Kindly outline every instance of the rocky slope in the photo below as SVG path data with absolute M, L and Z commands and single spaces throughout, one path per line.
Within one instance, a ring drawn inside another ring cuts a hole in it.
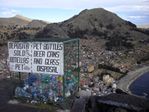
M 141 30 L 136 27 L 136 25 L 128 21 L 122 19 L 115 14 L 111 12 L 105 10 L 101 8 L 97 8 L 95 9 L 85 10 L 81 12 L 73 17 L 67 20 L 60 23 L 51 24 L 47 25 L 44 29 L 36 34 L 35 38 L 40 38 L 41 36 L 47 38 L 55 37 L 58 38 L 80 38 L 81 40 L 81 61 L 84 63 L 90 63 L 96 65 L 100 63 L 120 68 L 121 69 L 125 69 L 124 71 L 131 68 L 138 63 L 142 63 L 142 59 L 149 56 L 149 37 L 148 33 Z M 148 60 L 148 57 L 144 59 Z
M 136 25 L 130 22 L 124 20 L 119 17 L 115 14 L 113 13 L 100 8 L 96 8 L 98 9 L 85 10 L 81 12 L 77 15 L 61 23 L 55 24 L 50 24 L 46 26 L 43 30 L 44 31 L 39 32 L 36 37 L 38 37 L 38 35 L 42 35 L 45 37 L 59 37 L 82 38 L 91 38 L 103 39 L 107 41 L 106 44 L 106 45 L 110 50 L 113 48 L 118 48 L 119 46 L 119 49 L 127 48 L 131 48 L 134 46 L 134 42 L 136 45 L 138 41 L 145 41 L 148 39 L 148 35 L 145 34 L 138 30 L 137 31 Z M 53 27 L 54 28 L 59 29 L 53 31 Z

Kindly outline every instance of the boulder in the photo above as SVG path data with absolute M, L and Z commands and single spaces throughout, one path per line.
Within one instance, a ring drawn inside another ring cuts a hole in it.
M 94 65 L 88 65 L 87 69 L 89 73 L 93 72 L 95 69 Z
M 81 90 L 78 92 L 78 96 L 83 97 L 87 97 L 91 96 L 91 90 L 87 89 L 88 90 Z

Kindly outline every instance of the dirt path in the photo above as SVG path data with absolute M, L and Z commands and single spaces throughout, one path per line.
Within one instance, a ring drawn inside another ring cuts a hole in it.
M 129 72 L 128 75 L 127 75 L 120 80 L 119 80 L 118 84 L 118 88 L 124 91 L 125 92 L 129 93 L 130 94 L 132 93 L 129 91 L 129 87 L 133 81 L 137 79 L 139 77 L 146 72 L 148 72 L 149 70 L 149 66 L 145 66 L 145 67 L 140 68 L 134 71 Z
M 17 105 L 15 104 L 11 105 L 13 104 L 8 104 L 8 102 L 12 97 L 13 93 L 13 89 L 15 85 L 14 82 L 15 81 L 10 80 L 6 80 L 7 79 L 3 80 L 0 80 L 0 112 L 49 112 L 46 110 L 41 110 L 36 108 L 30 107 L 23 105 L 19 104 Z

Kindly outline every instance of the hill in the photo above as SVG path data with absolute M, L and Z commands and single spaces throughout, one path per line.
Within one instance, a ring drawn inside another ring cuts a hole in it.
M 139 63 L 145 63 L 141 60 L 146 60 L 147 62 L 149 55 L 149 36 L 148 32 L 138 29 L 135 24 L 132 23 L 128 21 L 124 20 L 115 14 L 111 12 L 101 8 L 94 8 L 96 9 L 84 10 L 77 15 L 76 15 L 69 19 L 60 23 L 49 24 L 36 34 L 35 38 L 40 38 L 41 36 L 47 38 L 55 37 L 56 38 L 80 38 L 81 48 L 81 54 L 80 58 L 82 63 L 88 63 L 93 64 L 93 62 L 96 67 L 99 64 L 103 64 L 119 68 L 122 71 L 126 71 L 130 69 Z
M 122 19 L 115 14 L 104 9 L 100 8 L 95 8 L 97 9 L 84 10 L 77 15 L 61 23 L 57 23 L 57 25 L 53 24 L 50 24 L 46 26 L 43 30 L 36 35 L 37 38 L 42 36 L 47 37 L 53 37 L 53 35 L 57 37 L 61 37 L 78 38 L 86 39 L 87 38 L 91 38 L 104 39 L 106 42 L 106 47 L 111 50 L 116 48 L 117 49 L 131 48 L 135 45 L 140 41 L 146 41 L 147 38 L 148 40 L 148 35 L 141 31 L 137 29 L 136 25 L 128 21 L 126 21 Z M 56 26 L 58 30 L 52 31 L 54 26 Z
M 22 27 L 37 28 L 43 28 L 44 27 L 49 23 L 41 20 L 33 20 L 29 18 L 19 15 L 16 15 L 16 16 L 8 18 L 0 18 L 0 26 L 2 27 L 6 26 L 7 27 L 13 27 L 11 28 L 18 27 Z
M 41 27 L 41 28 L 45 27 L 48 23 L 44 21 L 40 20 L 32 20 L 32 21 L 28 23 L 27 27 L 34 28 L 36 28 Z
M 16 15 L 16 16 L 9 18 L 0 18 L 0 26 L 16 26 L 16 25 L 20 26 L 24 26 L 28 24 L 31 20 L 31 19 L 25 17 L 20 15 Z
M 61 23 L 61 25 L 60 25 L 70 37 L 74 37 L 76 36 L 82 38 L 94 36 L 96 36 L 100 37 L 105 35 L 106 33 L 107 35 L 107 31 L 115 30 L 117 27 L 117 29 L 124 26 L 125 25 L 126 27 L 126 22 L 120 18 L 115 14 L 111 12 L 105 10 L 101 8 L 96 8 L 98 9 L 85 10 L 81 12 L 77 15 Z M 79 34 L 81 35 L 78 35 Z
M 0 18 L 0 45 L 6 44 L 8 40 L 11 40 L 22 39 L 29 38 L 27 39 L 33 38 L 36 33 L 48 24 L 48 23 L 41 20 L 32 20 L 26 17 L 20 15 L 16 15 L 16 16 L 9 18 Z

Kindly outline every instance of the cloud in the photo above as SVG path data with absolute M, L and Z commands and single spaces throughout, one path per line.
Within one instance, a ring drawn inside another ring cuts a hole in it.
M 145 1 L 139 1 L 141 2 L 125 5 L 126 4 L 112 7 L 108 7 L 107 9 L 117 14 L 124 19 L 132 22 L 138 24 L 138 23 L 142 23 L 144 22 L 149 23 L 149 4 L 144 2 Z
M 10 17 L 14 16 L 20 12 L 17 10 L 12 9 L 8 8 L 1 8 L 0 16 L 1 15 L 3 17 Z
M 128 16 L 128 19 L 142 19 L 146 18 L 146 16 Z
M 115 12 L 130 12 L 135 11 L 148 12 L 149 10 L 149 4 L 147 3 L 149 0 L 128 0 L 130 1 L 124 0 L 0 0 L 0 6 L 3 7 L 23 8 L 46 8 L 51 9 L 49 8 L 56 9 L 66 9 L 81 10 L 85 9 L 96 8 L 101 7 L 109 10 Z
M 119 5 L 121 6 L 110 7 L 107 9 L 117 12 L 135 12 L 133 11 L 138 12 L 139 11 L 144 12 L 148 12 L 149 10 L 149 9 L 148 5 Z
M 143 0 L 143 2 L 148 3 L 149 3 L 149 0 Z
M 149 21 L 149 17 L 147 16 L 128 16 L 126 19 L 137 24 L 148 24 L 149 23 L 148 19 Z
M 83 3 L 85 3 L 89 1 L 89 0 L 80 0 L 81 1 L 82 1 L 82 3 L 77 0 L 0 0 L 1 1 L 1 5 L 9 7 L 17 7 L 32 8 L 54 8 L 67 9 L 71 9 L 78 8 L 83 5 L 81 4 Z
M 69 9 L 81 9 L 88 8 L 101 7 L 105 7 L 118 6 L 123 4 L 127 5 L 131 4 L 130 5 L 134 3 L 135 2 L 136 2 L 136 0 L 128 0 L 130 1 L 122 0 L 0 0 L 1 5 L 9 7 L 16 7 L 33 8 L 52 8 Z M 143 0 L 137 0 L 137 3 L 138 2 Z

